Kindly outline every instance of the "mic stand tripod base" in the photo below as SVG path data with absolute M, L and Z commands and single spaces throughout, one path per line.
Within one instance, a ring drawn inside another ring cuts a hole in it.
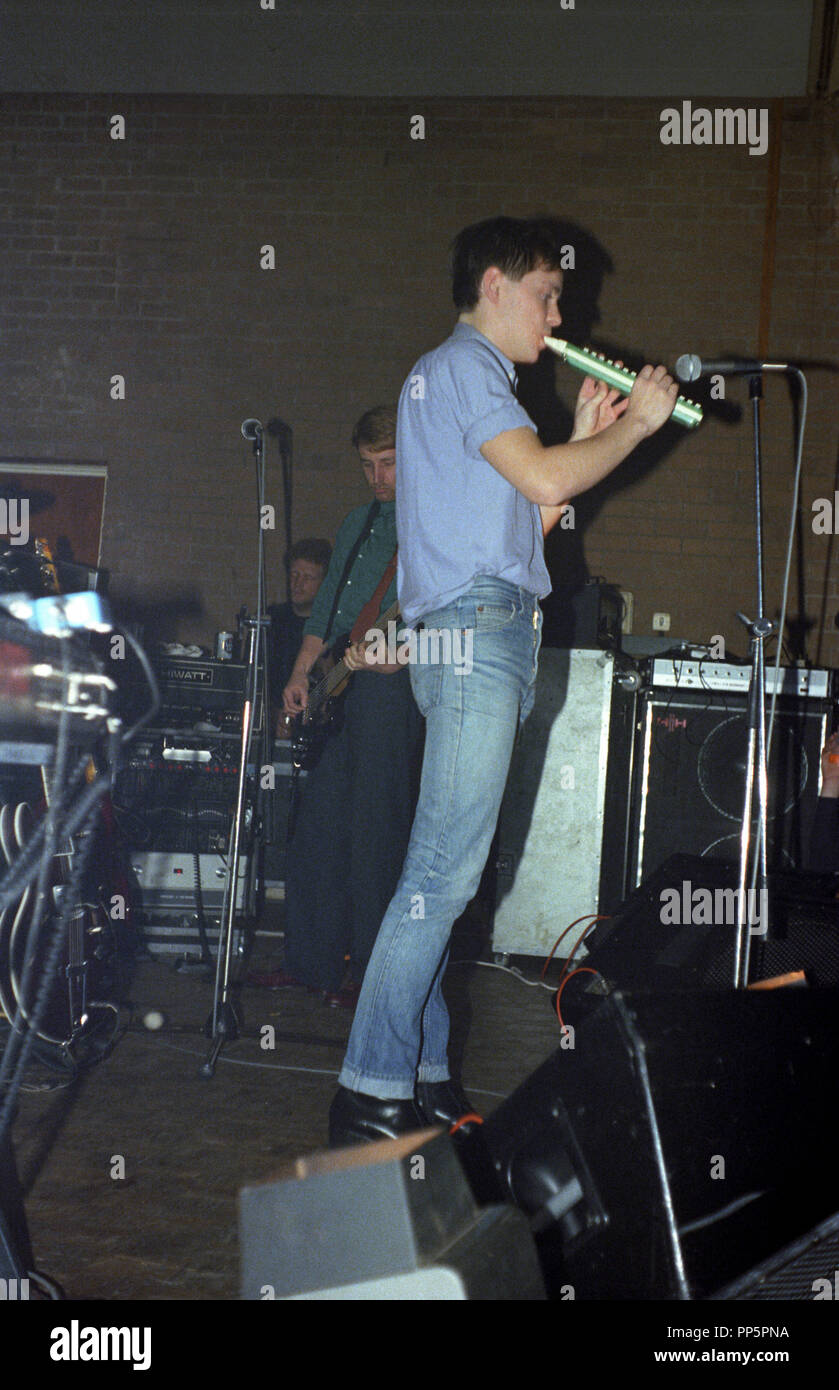
M 177 959 L 173 967 L 176 973 L 191 975 L 206 979 L 211 979 L 214 973 L 212 965 L 183 955 Z
M 204 1028 L 205 1036 L 212 1039 L 212 1045 L 207 1060 L 200 1069 L 200 1075 L 210 1078 L 214 1075 L 217 1060 L 222 1048 L 226 1042 L 235 1041 L 240 1035 L 242 1020 L 240 1012 L 233 1001 L 228 998 L 218 1002 L 215 1012 L 210 1014 Z
M 217 1059 L 226 1040 L 235 1039 L 239 1034 L 239 1021 L 230 993 L 231 950 L 237 906 L 239 871 L 247 794 L 247 773 L 255 704 L 258 697 L 257 686 L 259 637 L 268 620 L 262 618 L 249 621 L 248 675 L 242 715 L 241 737 L 236 806 L 230 832 L 224 904 L 220 924 L 216 969 L 214 1008 L 208 1024 L 208 1032 L 213 1040 L 207 1062 L 199 1069 L 203 1077 L 213 1077 Z M 264 691 L 268 682 L 262 682 Z

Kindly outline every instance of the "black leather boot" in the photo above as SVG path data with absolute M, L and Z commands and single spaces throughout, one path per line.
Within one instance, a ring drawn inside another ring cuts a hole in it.
M 482 1121 L 459 1084 L 451 1080 L 438 1082 L 417 1082 L 415 1094 L 417 1106 L 426 1123 L 430 1125 L 442 1125 L 450 1129 L 457 1125 L 457 1133 L 470 1134 Z
M 345 1088 L 340 1086 L 330 1108 L 329 1121 L 329 1143 L 331 1148 L 338 1148 L 395 1137 L 428 1127 L 413 1099 L 382 1099 Z

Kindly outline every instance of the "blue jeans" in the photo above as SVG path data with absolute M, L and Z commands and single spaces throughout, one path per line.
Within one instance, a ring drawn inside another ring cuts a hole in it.
M 434 1082 L 448 1079 L 449 1017 L 441 991 L 451 928 L 477 890 L 491 844 L 504 791 L 518 721 L 523 720 L 532 706 L 541 628 L 541 612 L 535 596 L 499 578 L 479 578 L 466 593 L 444 608 L 423 616 L 425 629 L 459 633 L 454 662 L 423 661 L 422 645 L 411 667 L 412 686 L 419 709 L 426 718 L 426 737 L 420 794 L 402 875 L 386 912 L 363 981 L 340 1080 L 342 1086 L 381 1098 L 411 1098 L 417 1081 Z M 471 671 L 463 660 L 471 636 Z M 445 644 L 440 642 L 437 657 L 445 656 Z M 431 642 L 425 655 L 435 655 Z

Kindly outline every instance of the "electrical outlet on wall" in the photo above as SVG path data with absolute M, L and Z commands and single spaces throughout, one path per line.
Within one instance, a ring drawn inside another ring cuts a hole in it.
M 652 625 L 653 632 L 669 632 L 670 628 L 670 613 L 657 612 L 653 614 Z

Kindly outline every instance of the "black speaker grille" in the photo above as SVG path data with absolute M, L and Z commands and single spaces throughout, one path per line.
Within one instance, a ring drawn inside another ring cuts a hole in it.
M 708 888 L 712 894 L 737 888 L 738 865 L 692 855 L 673 855 L 630 896 L 613 920 L 597 926 L 587 940 L 590 955 L 587 962 L 620 987 L 636 989 L 721 989 L 733 987 L 736 923 L 721 921 L 706 925 L 690 920 L 675 925 L 662 920 L 663 895 Z M 770 875 L 767 908 L 769 932 L 765 940 L 758 934 L 751 935 L 750 980 L 763 980 L 801 969 L 815 986 L 839 985 L 839 881 L 836 876 L 807 873 L 778 873 Z
M 831 1290 L 830 1297 L 835 1293 L 835 1278 L 839 1263 L 839 1214 L 836 1214 L 799 1240 L 789 1245 L 736 1281 L 712 1296 L 713 1300 L 814 1301 L 819 1290 L 813 1287 L 817 1280 L 827 1280 Z
M 748 735 L 744 696 L 716 692 L 649 692 L 643 705 L 642 747 L 639 751 L 632 882 L 638 884 L 675 852 L 686 852 L 736 863 L 739 856 Z M 769 770 L 769 820 L 767 834 L 769 867 L 778 871 L 804 868 L 818 793 L 819 760 L 829 712 L 825 701 L 786 698 L 778 701 Z

